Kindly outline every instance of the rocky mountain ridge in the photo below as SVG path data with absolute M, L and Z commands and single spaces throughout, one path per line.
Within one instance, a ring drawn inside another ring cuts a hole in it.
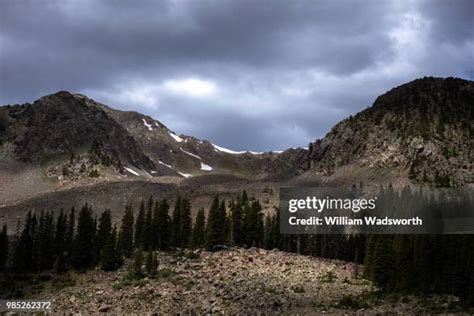
M 0 135 L 3 155 L 27 163 L 39 163 L 47 168 L 46 173 L 48 177 L 58 178 L 62 181 L 77 180 L 81 175 L 97 177 L 105 167 L 112 167 L 123 175 L 142 177 L 169 176 L 186 177 L 207 174 L 233 174 L 251 177 L 260 177 L 281 172 L 291 172 L 291 163 L 279 158 L 277 153 L 236 152 L 190 136 L 177 135 L 160 122 L 140 113 L 115 110 L 82 95 L 63 91 L 40 98 L 32 104 L 17 105 L 0 107 Z
M 167 167 L 172 170 L 178 170 L 181 175 L 230 174 L 249 177 L 263 177 L 271 174 L 283 172 L 292 172 L 292 163 L 278 153 L 268 152 L 233 151 L 214 144 L 209 141 L 182 134 L 178 135 L 160 122 L 148 116 L 135 112 L 121 111 L 115 110 L 107 106 L 100 104 L 109 115 L 125 128 L 134 138 L 143 150 L 153 161 L 159 165 Z
M 82 98 L 77 97 L 67 92 L 62 91 L 55 94 L 41 98 L 32 104 L 14 105 L 0 108 L 2 145 L 4 155 L 11 154 L 15 159 L 28 163 L 38 163 L 46 165 L 52 160 L 56 163 L 62 163 L 62 160 L 69 160 L 70 164 L 79 159 L 84 169 L 87 162 L 113 167 L 123 173 L 123 165 L 132 165 L 142 169 L 154 169 L 154 164 L 142 151 L 131 136 L 116 121 L 112 119 L 99 107 L 91 105 Z
M 413 182 L 438 186 L 471 186 L 474 182 L 473 159 L 474 151 L 474 82 L 455 78 L 424 78 L 416 80 L 393 89 L 376 99 L 373 106 L 340 122 L 323 138 L 310 144 L 308 156 L 311 171 L 322 176 L 329 176 L 336 173 L 338 169 L 349 166 L 350 172 L 354 175 L 368 169 L 377 170 L 393 170 L 399 175 L 407 177 Z
M 43 207 L 54 204 L 57 208 L 80 204 L 86 200 L 100 207 L 116 207 L 120 213 L 126 203 L 135 203 L 159 188 L 161 183 L 173 185 L 175 192 L 192 197 L 193 205 L 206 206 L 214 194 L 233 194 L 244 189 L 271 201 L 263 207 L 270 209 L 279 202 L 261 191 L 273 186 L 275 193 L 282 186 L 316 186 L 324 184 L 360 184 L 377 187 L 381 184 L 435 186 L 473 187 L 474 81 L 450 78 L 422 78 L 395 88 L 378 98 L 371 107 L 340 122 L 323 138 L 309 144 L 308 149 L 289 149 L 280 153 L 233 152 L 207 141 L 184 135 L 178 135 L 153 118 L 134 112 L 118 111 L 81 95 L 61 92 L 43 98 L 31 104 L 0 107 L 0 212 L 16 214 L 34 206 Z M 102 189 L 116 182 L 108 201 L 99 194 L 90 194 L 85 188 Z M 129 191 L 136 194 L 130 201 Z

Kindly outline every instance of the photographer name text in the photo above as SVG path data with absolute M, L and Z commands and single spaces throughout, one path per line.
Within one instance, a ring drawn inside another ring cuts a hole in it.
M 391 218 L 387 217 L 379 218 L 375 216 L 368 216 L 361 218 L 352 218 L 343 216 L 337 217 L 320 217 L 298 218 L 292 215 L 289 219 L 289 224 L 293 226 L 362 226 L 366 225 L 367 226 L 418 226 L 423 225 L 423 221 L 420 217 L 406 218 Z

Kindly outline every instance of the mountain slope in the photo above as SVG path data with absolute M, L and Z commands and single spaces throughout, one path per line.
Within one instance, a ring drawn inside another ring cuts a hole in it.
M 30 104 L 1 107 L 2 127 L 1 142 L 11 144 L 14 157 L 21 161 L 28 162 L 40 162 L 63 155 L 71 155 L 75 152 L 87 150 L 102 162 L 106 161 L 121 171 L 123 165 L 127 164 L 147 170 L 154 169 L 154 163 L 144 154 L 131 136 L 118 124 L 105 113 L 101 108 L 87 102 L 86 98 L 66 92 L 59 92 L 52 95 L 46 96 Z
M 365 170 L 376 170 L 393 171 L 396 175 L 409 177 L 412 181 L 439 186 L 465 186 L 474 184 L 473 162 L 474 134 L 474 82 L 451 78 L 422 78 L 393 89 L 376 99 L 373 106 L 339 123 L 322 139 L 311 144 L 309 148 L 310 171 L 324 176 L 332 176 L 345 168 L 345 174 L 353 177 Z
M 30 104 L 0 106 L 0 205 L 8 205 L 36 195 L 54 190 L 66 189 L 104 182 L 131 180 L 141 180 L 167 176 L 179 178 L 202 175 L 225 174 L 255 179 L 269 177 L 288 177 L 294 175 L 291 150 L 289 154 L 236 152 L 215 145 L 207 141 L 184 135 L 178 136 L 161 123 L 148 116 L 135 112 L 118 111 L 82 95 L 61 91 L 44 97 Z
M 377 98 L 373 106 L 339 123 L 322 139 L 310 144 L 308 149 L 290 149 L 280 153 L 236 153 L 191 136 L 177 135 L 159 122 L 147 116 L 134 112 L 117 111 L 83 96 L 62 92 L 42 98 L 33 104 L 0 107 L 0 222 L 8 222 L 14 228 L 16 219 L 29 209 L 57 211 L 61 208 L 80 207 L 87 200 L 98 211 L 109 206 L 112 210 L 114 218 L 119 218 L 125 204 L 136 204 L 152 195 L 165 197 L 172 200 L 179 194 L 190 197 L 195 213 L 199 207 L 207 206 L 215 194 L 228 198 L 244 190 L 262 199 L 266 211 L 278 206 L 278 188 L 282 186 L 310 186 L 363 183 L 367 190 L 389 183 L 399 186 L 416 183 L 421 185 L 474 187 L 473 160 L 473 136 L 474 82 L 458 79 L 424 78 L 402 85 Z M 189 173 L 196 177 L 184 179 Z
M 185 191 L 194 192 L 197 187 L 207 188 L 206 196 L 219 187 L 220 175 L 229 175 L 246 178 L 247 183 L 270 183 L 276 187 L 280 185 L 315 186 L 327 183 L 362 183 L 376 186 L 381 183 L 392 183 L 400 186 L 413 183 L 422 185 L 474 187 L 473 157 L 474 103 L 474 82 L 450 78 L 422 78 L 393 89 L 378 98 L 371 107 L 337 124 L 325 137 L 310 144 L 308 149 L 290 149 L 280 153 L 266 153 L 234 152 L 206 141 L 184 135 L 177 135 L 158 121 L 140 113 L 115 110 L 81 95 L 62 92 L 47 96 L 31 104 L 0 107 L 0 205 L 6 211 L 8 206 L 45 193 L 52 195 L 47 199 L 54 199 L 55 190 L 72 189 L 98 183 L 144 180 L 166 183 L 179 183 L 184 177 L 197 176 L 183 182 L 183 187 L 190 182 L 201 183 Z
M 208 141 L 185 135 L 177 135 L 160 122 L 148 116 L 136 112 L 120 111 L 96 102 L 100 106 L 115 120 L 128 131 L 146 154 L 158 165 L 164 166 L 171 170 L 187 175 L 224 174 L 230 174 L 254 178 L 263 177 L 277 173 L 291 173 L 293 169 L 293 164 L 285 158 L 281 159 L 279 154 L 270 152 L 262 153 L 256 153 L 247 151 L 237 152 L 215 145 Z

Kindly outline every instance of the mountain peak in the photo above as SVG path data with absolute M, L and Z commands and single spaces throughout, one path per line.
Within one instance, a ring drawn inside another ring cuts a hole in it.
M 95 144 L 100 144 L 103 156 L 109 163 L 113 163 L 117 169 L 121 170 L 123 164 L 129 164 L 149 170 L 154 168 L 154 164 L 141 150 L 134 141 L 122 127 L 105 113 L 101 108 L 88 106 L 83 97 L 79 97 L 67 91 L 61 91 L 43 97 L 30 104 L 5 108 L 6 116 L 9 117 L 6 128 L 7 133 L 5 141 L 11 144 L 13 153 L 17 159 L 27 162 L 39 162 L 69 155 L 73 153 L 86 152 Z
M 420 106 L 418 98 L 422 97 L 424 101 L 429 101 L 432 103 L 438 103 L 438 96 L 444 96 L 455 97 L 457 94 L 469 89 L 471 94 L 474 89 L 474 82 L 465 79 L 449 77 L 445 78 L 437 77 L 423 77 L 401 85 L 392 89 L 378 97 L 372 107 L 385 106 L 400 105 L 412 103 L 417 106 Z
M 70 92 L 65 90 L 63 90 L 50 94 L 46 95 L 42 97 L 37 100 L 38 101 L 46 99 L 58 98 L 61 99 L 69 99 L 74 97 L 74 94 Z
M 350 166 L 358 166 L 351 173 L 367 174 L 367 169 L 374 170 L 394 171 L 397 176 L 405 176 L 416 182 L 431 183 L 438 186 L 462 186 L 474 182 L 474 176 L 472 168 L 472 144 L 472 137 L 474 133 L 474 82 L 455 78 L 421 78 L 392 89 L 376 99 L 373 106 L 337 124 L 324 138 L 313 143 L 310 149 L 311 168 L 322 174 L 330 175 L 345 165 L 350 171 Z

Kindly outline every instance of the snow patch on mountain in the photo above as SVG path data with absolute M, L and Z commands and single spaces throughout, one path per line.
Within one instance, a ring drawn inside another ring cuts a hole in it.
M 201 170 L 204 171 L 212 171 L 213 169 L 212 167 L 208 165 L 203 163 L 202 161 L 201 164 Z
M 137 176 L 140 176 L 137 172 L 132 169 L 125 167 L 123 168 L 130 173 L 131 173 Z
M 161 161 L 161 160 L 157 161 L 162 165 L 163 165 L 171 169 L 172 169 L 172 166 Z
M 179 172 L 178 172 L 180 175 L 186 178 L 192 177 L 192 175 L 191 174 L 187 174 Z
M 263 154 L 263 152 L 245 151 L 236 151 L 225 148 L 214 144 L 211 145 L 215 148 L 215 151 L 220 152 L 218 151 L 223 152 L 231 154 L 241 154 L 250 153 L 255 155 L 262 154 Z
M 244 151 L 234 151 L 217 145 L 213 144 L 212 145 L 215 149 L 215 151 L 226 152 L 224 153 L 235 154 L 242 154 L 246 152 Z
M 172 132 L 169 132 L 169 135 L 177 142 L 181 142 L 184 140 Z
M 186 154 L 191 156 L 200 160 L 202 160 L 201 157 L 198 156 L 185 150 L 181 148 L 179 149 Z
M 143 120 L 142 118 L 144 125 L 149 129 L 147 130 L 153 131 L 152 125 L 150 124 L 143 118 Z

